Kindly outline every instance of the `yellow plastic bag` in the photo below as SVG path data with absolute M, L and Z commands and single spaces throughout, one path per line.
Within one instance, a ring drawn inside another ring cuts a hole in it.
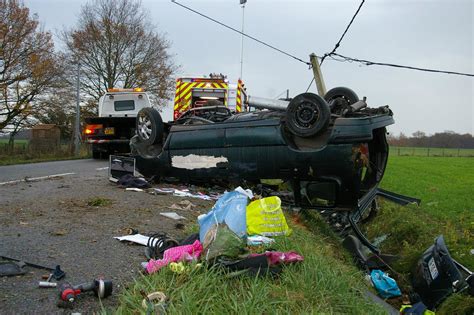
M 289 235 L 291 234 L 291 230 L 288 226 L 281 208 L 281 202 L 280 198 L 276 196 L 273 196 L 253 201 L 246 207 L 246 213 L 247 231 L 248 235 L 254 235 L 256 234 L 266 236 Z

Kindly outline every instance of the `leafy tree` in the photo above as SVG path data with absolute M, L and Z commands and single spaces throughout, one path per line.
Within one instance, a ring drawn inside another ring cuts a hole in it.
M 38 122 L 45 124 L 56 124 L 60 129 L 62 140 L 72 139 L 73 137 L 75 119 L 76 99 L 73 88 L 66 85 L 57 89 L 54 94 L 52 94 L 41 100 L 37 110 L 32 115 Z
M 140 1 L 128 0 L 94 0 L 82 7 L 77 25 L 74 29 L 63 32 L 63 38 L 67 47 L 71 62 L 79 60 L 81 67 L 81 88 L 83 92 L 97 101 L 109 88 L 120 87 L 126 88 L 143 87 L 152 95 L 159 105 L 164 105 L 164 100 L 169 99 L 173 90 L 174 83 L 171 77 L 176 68 L 168 51 L 170 44 L 163 35 L 158 34 L 142 7 Z M 70 71 L 73 76 L 74 71 Z
M 36 15 L 30 16 L 29 9 L 17 0 L 0 0 L 0 131 L 10 130 L 18 132 L 23 123 L 29 119 L 29 114 L 35 110 L 36 102 L 43 96 L 52 93 L 62 72 L 62 65 L 59 58 L 55 57 L 53 41 L 50 33 L 38 29 L 38 19 Z

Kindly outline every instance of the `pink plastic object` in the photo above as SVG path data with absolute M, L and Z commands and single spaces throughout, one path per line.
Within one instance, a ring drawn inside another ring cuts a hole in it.
M 270 266 L 271 265 L 275 265 L 282 264 L 299 262 L 304 260 L 304 257 L 293 251 L 289 252 L 284 252 L 268 251 L 263 254 L 254 254 L 248 255 L 252 257 L 259 256 L 263 256 L 263 255 L 267 256 L 268 261 Z
M 191 245 L 186 245 L 170 248 L 165 251 L 163 255 L 163 259 L 159 260 L 155 260 L 151 259 L 147 264 L 146 269 L 149 274 L 153 273 L 172 262 L 185 261 L 190 261 L 198 259 L 203 249 L 202 245 L 198 239 Z

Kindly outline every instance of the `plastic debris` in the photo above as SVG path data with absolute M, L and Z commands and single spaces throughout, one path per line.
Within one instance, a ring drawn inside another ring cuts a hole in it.
M 173 204 L 167 208 L 173 209 L 180 210 L 186 210 L 184 211 L 192 210 L 196 205 L 192 203 L 188 200 L 183 200 L 177 203 L 178 204 Z
M 153 273 L 172 262 L 185 261 L 192 261 L 198 259 L 203 249 L 202 245 L 198 239 L 191 245 L 186 245 L 174 247 L 170 248 L 165 251 L 163 255 L 163 259 L 157 260 L 152 259 L 146 264 L 146 269 L 149 274 Z
M 217 200 L 221 196 L 220 194 L 212 195 L 207 195 L 203 193 L 199 192 L 195 193 L 191 193 L 189 189 L 185 189 L 179 190 L 181 189 L 167 188 L 153 188 L 153 193 L 158 194 L 173 194 L 174 196 L 183 197 L 196 198 L 204 200 Z
M 186 219 L 186 218 L 180 215 L 175 212 L 161 212 L 160 215 L 164 216 L 171 219 L 177 220 Z
M 254 234 L 266 236 L 289 235 L 291 234 L 291 230 L 287 225 L 285 217 L 281 208 L 281 202 L 280 198 L 276 196 L 273 196 L 253 201 L 246 207 L 246 217 L 247 231 L 250 235 Z
M 228 258 L 236 258 L 240 255 L 245 253 L 245 241 L 232 231 L 224 224 L 215 224 L 208 230 L 204 238 L 203 244 L 204 250 L 204 255 L 206 260 L 209 261 L 215 259 L 215 258 L 224 256 Z
M 116 239 L 120 241 L 127 241 L 135 243 L 142 245 L 147 246 L 148 241 L 150 238 L 151 237 L 140 234 L 134 234 L 132 235 L 127 235 L 119 237 L 113 237 Z M 158 242 L 158 239 L 155 241 Z
M 211 210 L 206 214 L 200 215 L 198 218 L 200 229 L 199 233 L 201 242 L 203 242 L 207 232 L 213 225 L 225 223 L 230 229 L 240 237 L 245 236 L 247 228 L 246 223 L 246 209 L 248 201 L 248 193 L 244 194 L 237 190 L 226 192 L 215 204 Z
M 254 236 L 249 236 L 247 239 L 247 245 L 251 246 L 255 246 L 271 244 L 275 242 L 275 240 L 271 238 L 259 235 L 252 235 Z
M 125 189 L 127 191 L 141 192 L 145 191 L 142 189 L 133 187 L 130 187 Z
M 268 262 L 270 266 L 282 264 L 286 264 L 300 262 L 304 260 L 304 257 L 296 252 L 293 251 L 287 252 L 268 251 L 262 254 L 250 254 L 249 257 L 267 256 Z
M 389 298 L 401 296 L 401 292 L 395 280 L 382 271 L 375 269 L 371 271 L 371 279 L 379 295 L 384 299 Z

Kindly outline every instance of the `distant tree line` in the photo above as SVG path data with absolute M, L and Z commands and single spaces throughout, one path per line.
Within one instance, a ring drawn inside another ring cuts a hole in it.
M 407 136 L 401 132 L 398 136 L 389 135 L 388 140 L 389 144 L 393 146 L 410 147 L 420 147 L 443 148 L 453 148 L 470 149 L 474 149 L 474 137 L 470 134 L 459 134 L 452 131 L 446 131 L 438 133 L 431 135 L 427 135 L 421 131 L 416 131 L 411 136 Z

